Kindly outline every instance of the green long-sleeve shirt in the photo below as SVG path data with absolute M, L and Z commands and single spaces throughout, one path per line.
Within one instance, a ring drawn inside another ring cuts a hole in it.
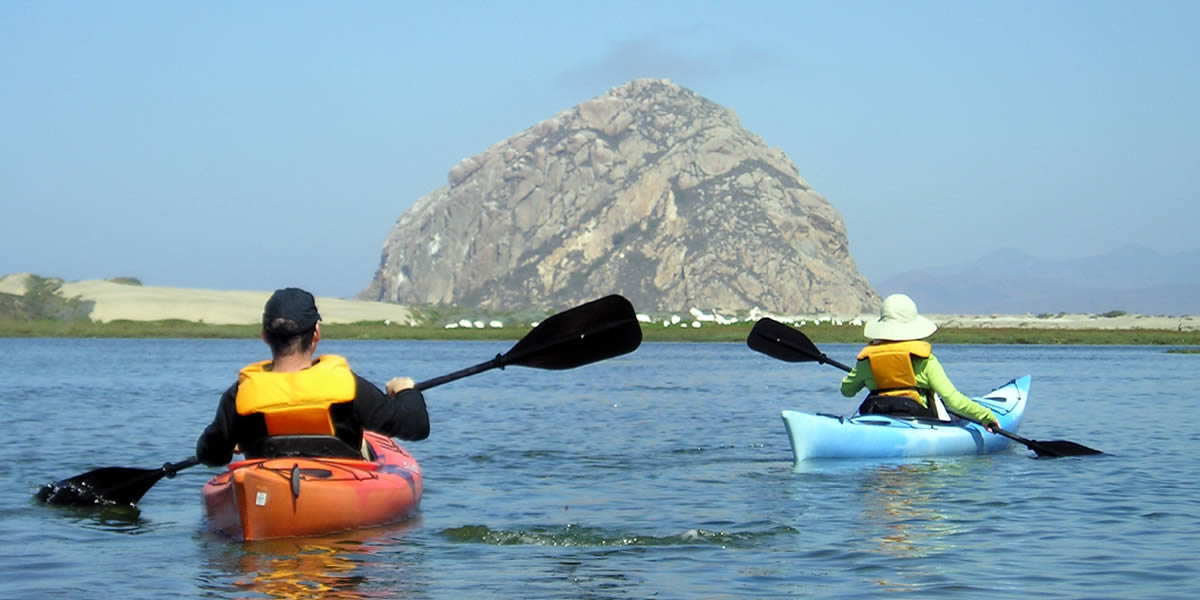
M 913 357 L 913 367 L 918 387 L 931 389 L 940 396 L 949 411 L 983 423 L 990 423 L 996 421 L 994 414 L 987 408 L 977 403 L 957 390 L 949 379 L 940 363 L 935 356 L 931 355 L 927 358 Z M 858 361 L 854 368 L 845 376 L 841 383 L 841 393 L 846 397 L 853 397 L 864 388 L 874 391 L 877 387 L 868 360 L 864 359 Z

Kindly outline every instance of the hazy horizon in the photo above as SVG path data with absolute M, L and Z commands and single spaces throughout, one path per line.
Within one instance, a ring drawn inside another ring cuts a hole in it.
M 512 6 L 468 2 L 454 5 L 283 3 L 168 4 L 151 2 L 71 3 L 0 3 L 1 194 L 8 227 L 0 243 L 0 273 L 27 272 L 73 280 L 134 276 L 151 286 L 258 290 L 298 284 L 324 296 L 351 297 L 369 284 L 391 225 L 415 201 L 443 185 L 453 164 L 548 117 L 638 77 L 665 77 L 737 112 L 744 127 L 787 154 L 804 178 L 842 214 L 857 267 L 873 283 L 910 270 L 962 263 L 1008 246 L 1051 261 L 1092 256 L 1130 244 L 1170 255 L 1198 248 L 1190 233 L 1200 213 L 1189 174 L 1199 155 L 1200 36 L 1194 35 L 1200 4 L 1185 2 L 1120 3 L 772 2 L 611 2 L 602 6 L 533 2 Z

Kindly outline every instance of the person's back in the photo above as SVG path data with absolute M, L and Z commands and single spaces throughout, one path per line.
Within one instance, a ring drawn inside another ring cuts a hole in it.
M 422 395 L 408 378 L 395 378 L 386 383 L 387 395 L 351 370 L 345 359 L 335 355 L 313 356 L 320 339 L 319 315 L 312 295 L 295 287 L 275 291 L 264 308 L 262 337 L 271 349 L 272 359 L 251 364 L 241 370 L 237 381 L 221 396 L 215 418 L 197 440 L 196 456 L 204 465 L 217 466 L 229 463 L 236 448 L 249 457 L 260 457 L 273 451 L 269 441 L 290 438 L 335 438 L 351 449 L 361 448 L 364 429 L 407 440 L 424 440 L 429 434 L 428 414 Z M 344 453 L 336 444 L 313 445 Z
M 990 426 L 998 422 L 992 412 L 964 395 L 954 387 L 928 342 L 921 341 L 936 332 L 937 325 L 918 313 L 914 302 L 905 294 L 892 294 L 885 299 L 880 317 L 867 323 L 863 334 L 872 341 L 858 354 L 856 366 L 842 380 L 841 391 L 845 397 L 853 397 L 865 387 L 870 393 L 860 406 L 859 413 L 893 414 L 923 417 L 945 420 L 936 401 L 938 397 L 952 413 Z

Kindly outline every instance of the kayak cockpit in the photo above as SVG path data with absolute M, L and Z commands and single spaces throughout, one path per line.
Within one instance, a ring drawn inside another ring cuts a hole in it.
M 339 458 L 364 460 L 374 460 L 374 452 L 364 440 L 363 450 L 357 450 L 339 438 L 328 435 L 280 435 L 265 438 L 258 443 L 256 447 L 246 453 L 246 458 L 272 458 L 295 457 L 328 458 Z

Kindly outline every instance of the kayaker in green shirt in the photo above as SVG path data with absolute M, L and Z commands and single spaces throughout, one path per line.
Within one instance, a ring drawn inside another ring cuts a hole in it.
M 995 415 L 987 408 L 973 401 L 955 388 L 927 342 L 921 341 L 934 333 L 938 327 L 931 320 L 918 314 L 915 302 L 905 294 L 892 294 L 885 299 L 880 317 L 867 323 L 864 328 L 865 337 L 872 340 L 859 354 L 857 363 L 841 382 L 841 394 L 852 398 L 865 387 L 870 391 L 859 409 L 860 414 L 908 415 L 949 420 L 937 404 L 935 394 L 951 412 L 982 424 L 990 431 L 999 426 Z

